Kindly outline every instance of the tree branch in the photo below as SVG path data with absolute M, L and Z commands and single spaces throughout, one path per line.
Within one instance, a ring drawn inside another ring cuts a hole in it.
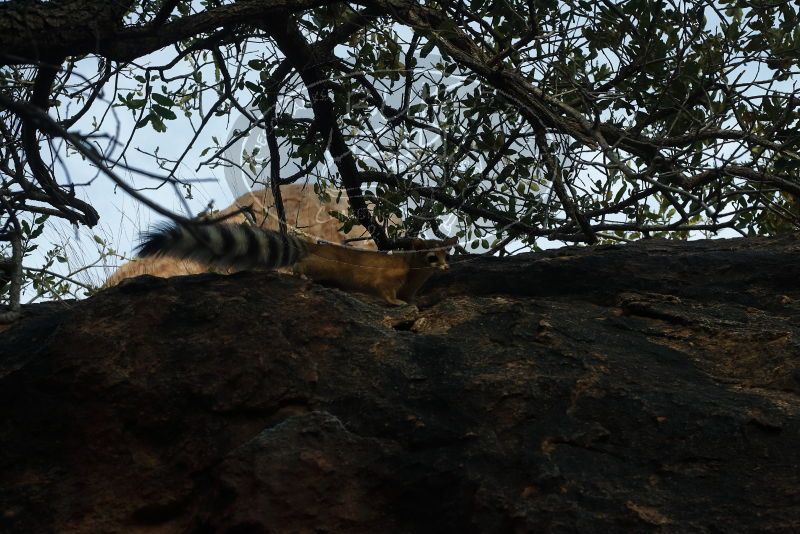
M 50 170 L 41 158 L 37 133 L 41 126 L 31 114 L 19 114 L 22 121 L 22 128 L 21 137 L 29 167 L 35 179 L 49 197 L 48 202 L 61 212 L 61 216 L 75 223 L 79 222 L 91 227 L 97 223 L 99 216 L 94 208 L 87 203 L 75 197 L 73 192 L 67 195 L 51 176 Z M 58 65 L 41 65 L 37 73 L 30 99 L 30 104 L 45 114 L 49 106 L 51 88 L 58 71 Z
M 364 199 L 355 159 L 346 143 L 338 124 L 332 101 L 328 94 L 329 79 L 322 71 L 320 65 L 324 64 L 324 58 L 320 56 L 319 51 L 310 46 L 293 21 L 284 13 L 262 21 L 263 26 L 300 75 L 308 91 L 315 117 L 315 121 L 323 139 L 328 138 L 327 148 L 335 162 L 339 171 L 357 220 L 369 232 L 379 249 L 388 249 L 390 244 L 383 228 L 373 218 Z

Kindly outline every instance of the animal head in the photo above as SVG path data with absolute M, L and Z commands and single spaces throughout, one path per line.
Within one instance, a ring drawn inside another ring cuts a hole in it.
M 453 237 L 443 240 L 429 240 L 414 238 L 409 240 L 406 249 L 414 253 L 415 259 L 415 267 L 422 268 L 445 270 L 449 269 L 450 250 L 457 242 L 457 238 Z

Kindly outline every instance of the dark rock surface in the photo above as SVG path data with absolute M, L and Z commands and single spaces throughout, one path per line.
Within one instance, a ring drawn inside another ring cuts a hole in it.
M 25 319 L 0 335 L 0 529 L 4 532 L 769 532 L 800 532 L 800 238 L 686 242 L 650 241 L 622 247 L 559 250 L 505 259 L 471 259 L 432 281 L 417 308 L 387 308 L 382 302 L 271 273 L 195 276 L 163 280 L 144 277 L 69 306 L 27 309 Z

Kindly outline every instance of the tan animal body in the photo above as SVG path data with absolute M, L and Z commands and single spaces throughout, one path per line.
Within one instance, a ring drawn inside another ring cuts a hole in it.
M 382 297 L 390 304 L 401 305 L 413 300 L 420 288 L 435 271 L 448 269 L 447 250 L 456 243 L 454 239 L 442 241 L 413 239 L 407 249 L 390 253 L 362 250 L 325 243 L 311 243 L 293 236 L 285 236 L 273 231 L 245 225 L 218 224 L 191 228 L 180 226 L 164 226 L 145 236 L 139 248 L 140 257 L 170 256 L 215 266 L 240 270 L 256 268 L 271 269 L 286 266 L 295 266 L 295 270 L 315 281 L 330 284 L 344 289 L 369 293 Z
M 149 257 L 147 258 L 138 258 L 130 261 L 120 266 L 104 283 L 102 287 L 106 288 L 115 286 L 124 280 L 145 274 L 164 278 L 209 272 L 209 266 L 198 262 L 186 259 L 178 259 L 171 257 Z
M 363 227 L 356 226 L 348 233 L 339 232 L 341 223 L 329 213 L 335 211 L 346 213 L 349 206 L 346 195 L 335 189 L 326 190 L 331 199 L 328 203 L 321 201 L 310 185 L 289 184 L 280 187 L 288 226 L 301 232 L 313 239 L 320 239 L 334 243 L 343 243 L 347 239 L 360 238 L 364 233 Z M 188 259 L 179 259 L 167 257 L 149 257 L 136 259 L 122 265 L 103 283 L 103 288 L 115 286 L 125 279 L 146 274 L 164 278 L 183 275 L 204 273 L 209 271 L 209 265 Z M 262 189 L 243 195 L 228 207 L 213 214 L 214 217 L 224 216 L 246 208 L 259 227 L 278 231 L 279 226 L 274 205 L 274 198 L 270 189 Z M 374 250 L 376 245 L 370 240 L 360 240 L 353 243 L 356 247 Z M 248 217 L 241 212 L 225 220 L 229 223 L 248 222 Z M 217 270 L 228 275 L 235 269 L 223 268 Z
M 315 192 L 312 185 L 288 184 L 280 187 L 287 225 L 314 240 L 322 240 L 334 243 L 343 243 L 348 239 L 369 237 L 363 227 L 356 225 L 347 233 L 340 232 L 341 222 L 329 213 L 334 211 L 346 214 L 349 208 L 348 196 L 344 191 L 329 188 L 325 191 L 331 200 L 323 202 Z M 257 227 L 278 231 L 279 224 L 273 195 L 271 189 L 262 189 L 240 196 L 228 207 L 213 214 L 214 218 L 234 213 L 244 208 L 253 215 L 250 221 L 242 212 L 224 221 L 227 223 L 254 222 Z M 377 248 L 370 239 L 354 241 L 355 246 L 373 250 Z
M 309 253 L 296 264 L 295 271 L 305 275 L 317 282 L 330 284 L 342 289 L 360 291 L 377 295 L 385 299 L 390 304 L 403 305 L 413 301 L 419 289 L 436 271 L 449 269 L 448 260 L 448 249 L 456 243 L 455 239 L 442 241 L 415 239 L 410 242 L 410 249 L 395 251 L 388 253 L 354 249 L 337 245 L 323 244 L 308 244 Z

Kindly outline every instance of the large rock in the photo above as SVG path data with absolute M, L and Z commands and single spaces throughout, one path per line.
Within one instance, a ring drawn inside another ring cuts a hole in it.
M 782 238 L 681 243 L 652 241 L 621 247 L 563 250 L 503 259 L 470 259 L 431 283 L 418 308 L 387 308 L 382 302 L 269 272 L 162 279 L 140 278 L 68 307 L 28 308 L 24 320 L 0 335 L 0 528 L 4 532 L 572 532 L 797 532 L 800 520 L 800 239 Z

